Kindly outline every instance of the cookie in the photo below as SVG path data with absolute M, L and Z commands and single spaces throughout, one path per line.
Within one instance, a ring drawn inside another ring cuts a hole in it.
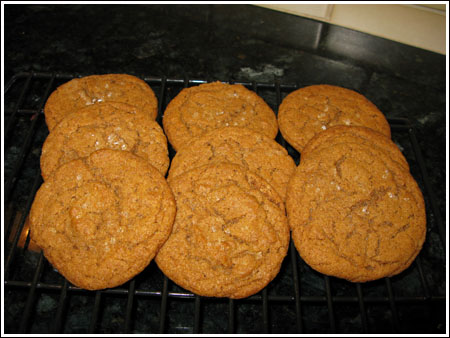
M 148 265 L 170 234 L 176 211 L 174 197 L 164 177 L 146 161 L 126 151 L 105 149 L 96 151 L 87 157 L 69 162 L 58 168 L 52 176 L 42 184 L 35 197 L 30 213 L 30 227 L 31 237 L 43 251 L 46 258 L 68 281 L 81 288 L 92 290 L 115 287 L 124 283 L 140 272 Z
M 282 262 L 287 252 L 290 236 L 283 202 L 274 189 L 263 179 L 256 174 L 236 164 L 222 163 L 202 166 L 181 174 L 169 182 L 176 200 L 177 212 L 172 234 L 156 256 L 155 261 L 166 276 L 180 286 L 202 296 L 215 297 L 244 298 L 256 293 L 266 286 L 278 273 Z
M 375 105 L 362 95 L 354 91 L 341 87 L 329 85 L 313 85 L 301 88 L 291 93 L 284 98 L 279 108 L 278 115 L 278 122 L 281 134 L 292 147 L 301 153 L 309 140 L 317 134 L 330 127 L 338 125 L 349 125 L 364 126 L 376 130 L 390 138 L 390 127 L 384 115 Z
M 52 131 L 44 142 L 40 161 L 42 178 L 46 181 L 58 167 L 72 160 L 87 156 L 98 149 L 112 149 L 129 151 L 145 159 L 157 169 L 164 176 L 167 171 L 169 164 L 167 141 L 162 129 L 159 124 L 138 108 L 124 103 L 110 102 L 104 102 L 88 106 L 66 116 Z
M 274 140 L 263 135 L 246 128 L 232 127 L 225 127 L 213 131 L 194 139 L 189 143 L 178 151 L 172 160 L 168 178 L 169 180 L 193 168 L 207 164 L 214 163 L 226 162 L 238 164 L 243 166 L 247 169 L 254 172 L 266 180 L 279 194 L 284 201 L 285 197 L 287 184 L 296 167 L 294 162 L 285 149 Z
M 413 261 L 421 249 L 425 239 L 426 229 L 426 218 L 424 202 L 421 191 L 412 176 L 382 151 L 364 144 L 349 144 L 341 143 L 319 149 L 302 161 L 289 183 L 286 201 L 286 209 L 294 243 L 300 255 L 306 263 L 319 272 L 356 282 L 364 282 L 395 275 L 406 269 Z
M 68 114 L 76 111 L 84 107 L 100 102 L 105 102 L 110 101 L 121 102 L 136 106 L 145 112 L 154 120 L 157 115 L 157 99 L 153 91 L 146 82 L 134 76 L 123 74 L 107 74 L 103 75 L 93 75 L 80 78 L 76 78 L 58 87 L 49 97 L 44 107 L 45 118 L 49 131 L 50 131 Z
M 175 150 L 179 149 L 193 138 L 215 129 L 228 126 L 245 127 L 258 132 L 274 140 L 278 132 L 277 118 L 271 108 L 257 94 L 238 84 L 232 85 L 219 82 L 214 82 L 183 89 L 168 105 L 163 116 L 163 127 L 169 141 Z
M 302 152 L 302 159 L 306 158 L 309 154 L 322 147 L 327 147 L 332 144 L 341 143 L 352 143 L 365 144 L 372 147 L 376 147 L 380 150 L 384 151 L 393 160 L 406 170 L 409 170 L 409 165 L 401 151 L 395 143 L 388 137 L 367 127 L 355 126 L 334 126 L 316 135 L 307 143 Z

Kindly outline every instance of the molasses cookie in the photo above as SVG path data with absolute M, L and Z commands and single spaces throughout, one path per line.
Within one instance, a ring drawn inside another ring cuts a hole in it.
M 140 272 L 148 265 L 170 234 L 176 211 L 174 197 L 163 176 L 145 160 L 129 152 L 105 149 L 96 151 L 87 157 L 69 162 L 58 168 L 54 173 L 38 190 L 30 212 L 30 225 L 31 237 L 42 249 L 45 256 L 54 267 L 73 284 L 81 288 L 92 290 L 115 287 L 124 283 Z
M 323 147 L 328 147 L 333 144 L 349 142 L 347 143 L 353 143 L 364 144 L 369 146 L 376 147 L 380 150 L 384 151 L 391 159 L 395 161 L 406 170 L 409 170 L 409 164 L 396 144 L 388 137 L 367 127 L 355 126 L 342 126 L 334 126 L 316 135 L 307 143 L 302 152 L 302 159 L 306 158 L 312 152 Z
M 192 141 L 178 151 L 172 160 L 168 178 L 169 180 L 195 167 L 201 166 L 205 164 L 225 162 L 238 164 L 243 166 L 247 169 L 254 172 L 266 180 L 279 193 L 283 200 L 285 199 L 287 184 L 296 167 L 294 162 L 285 149 L 274 140 L 263 135 L 246 128 L 230 127 L 225 127 L 210 132 L 192 140 Z
M 291 93 L 284 98 L 279 108 L 278 117 L 280 132 L 289 144 L 301 153 L 309 140 L 315 135 L 335 125 L 349 125 L 364 126 L 376 130 L 390 138 L 390 127 L 384 115 L 375 105 L 362 95 L 354 91 L 341 87 L 329 85 L 313 85 L 307 87 L 301 88 Z
M 50 133 L 44 143 L 40 160 L 42 177 L 46 180 L 59 166 L 72 160 L 87 156 L 97 150 L 104 148 L 129 151 L 145 159 L 157 169 L 162 175 L 166 174 L 169 164 L 167 141 L 162 129 L 159 124 L 138 108 L 124 103 L 110 102 L 106 102 L 88 106 L 66 116 Z
M 154 120 L 157 115 L 157 99 L 153 91 L 146 82 L 134 76 L 123 74 L 107 74 L 105 75 L 93 75 L 80 78 L 76 78 L 58 87 L 49 97 L 44 108 L 45 118 L 49 131 L 50 131 L 68 114 L 76 111 L 86 106 L 101 102 L 113 101 L 126 103 L 136 106 L 148 114 Z
M 183 89 L 168 105 L 164 113 L 163 120 L 164 130 L 174 149 L 178 150 L 192 139 L 217 128 L 230 126 L 245 127 L 263 134 L 272 139 L 276 137 L 278 130 L 276 116 L 270 107 L 254 92 L 241 85 L 232 85 L 219 82 L 214 82 Z
M 397 274 L 406 269 L 413 261 L 421 249 L 426 233 L 426 218 L 424 202 L 421 191 L 412 176 L 381 150 L 364 144 L 348 144 L 342 143 L 318 149 L 301 162 L 289 184 L 286 202 L 286 207 L 293 240 L 300 255 L 312 268 L 322 273 L 346 279 L 355 282 L 363 282 Z
M 226 163 L 205 165 L 179 175 L 169 182 L 176 200 L 177 212 L 172 234 L 156 256 L 155 261 L 166 276 L 180 286 L 202 296 L 238 298 L 247 297 L 260 291 L 277 275 L 288 248 L 290 236 L 283 202 L 276 191 L 263 179 L 239 165 Z

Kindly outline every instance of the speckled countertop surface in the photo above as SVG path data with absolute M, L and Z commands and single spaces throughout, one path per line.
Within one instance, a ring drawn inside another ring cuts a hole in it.
M 253 82 L 272 82 L 276 79 L 282 83 L 302 85 L 320 83 L 336 84 L 363 92 L 388 117 L 406 117 L 412 120 L 441 215 L 445 215 L 446 111 L 446 61 L 444 56 L 354 31 L 249 5 L 16 5 L 6 4 L 4 10 L 4 65 L 5 83 L 15 74 L 22 72 L 52 72 L 70 74 L 127 73 L 142 77 L 160 77 Z M 76 314 L 66 319 L 67 332 L 83 332 L 83 322 L 88 320 L 82 310 L 83 304 L 89 301 L 75 294 L 69 310 Z M 143 315 L 134 324 L 134 332 L 147 332 L 157 325 L 155 317 L 144 308 L 149 305 L 139 299 L 134 310 Z M 221 328 L 220 312 L 227 309 L 227 303 L 213 307 L 206 301 L 203 312 L 217 311 L 217 317 L 203 323 L 203 332 L 213 332 L 215 328 Z M 120 305 L 106 308 L 102 315 L 110 317 L 110 326 L 99 331 L 103 332 L 115 332 L 114 325 L 120 326 Z M 49 314 L 57 301 L 44 293 L 38 303 L 38 311 Z M 173 311 L 170 324 L 174 327 L 178 317 L 183 321 L 185 303 L 181 302 Z M 15 325 L 7 320 L 14 320 L 14 311 L 20 312 L 20 306 L 14 302 L 6 318 L 7 325 L 13 332 Z M 44 322 L 33 324 L 35 332 L 46 332 Z M 252 311 L 243 306 L 235 311 Z M 247 323 L 249 328 L 243 331 L 253 332 L 252 325 Z M 187 328 L 172 332 L 192 332 Z

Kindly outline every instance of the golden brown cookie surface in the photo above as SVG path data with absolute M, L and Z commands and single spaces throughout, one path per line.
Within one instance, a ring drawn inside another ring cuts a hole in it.
M 409 172 L 400 167 L 381 151 L 363 144 L 337 144 L 316 151 L 301 162 L 289 185 L 286 202 L 286 207 L 293 240 L 302 258 L 313 268 L 322 273 L 357 282 L 363 282 L 397 274 L 408 267 L 419 252 L 425 239 L 426 227 L 425 207 L 421 191 Z
M 61 165 L 75 159 L 87 156 L 98 149 L 112 149 L 129 151 L 147 160 L 163 175 L 168 171 L 169 160 L 166 137 L 158 123 L 136 107 L 124 103 L 112 102 L 106 102 L 88 106 L 66 116 L 50 133 L 44 143 L 41 156 L 41 171 L 44 181 Z
M 248 128 L 254 130 L 274 139 L 278 131 L 276 116 L 270 107 L 257 94 L 241 85 L 233 85 L 215 82 L 183 89 L 169 104 L 164 112 L 163 121 L 164 130 L 175 151 L 179 149 L 193 138 L 217 128 L 231 126 Z
M 341 87 L 329 85 L 314 85 L 301 88 L 291 93 L 284 98 L 279 108 L 278 116 L 278 120 L 280 131 L 285 139 L 297 150 L 301 152 L 309 140 L 315 135 L 332 126 L 339 125 L 349 125 L 364 126 L 375 130 L 389 137 L 390 137 L 390 127 L 382 112 L 371 102 L 362 95 L 354 91 Z
M 113 101 L 126 103 L 137 107 L 144 111 L 154 120 L 157 115 L 157 99 L 152 89 L 148 86 L 146 82 L 134 76 L 123 74 L 107 74 L 103 75 L 93 75 L 80 78 L 76 78 L 58 87 L 49 97 L 44 107 L 45 119 L 50 132 L 67 114 L 76 111 L 86 106 L 101 102 Z
M 343 126 L 340 125 L 331 127 L 324 131 L 316 135 L 307 143 L 302 152 L 302 157 L 303 159 L 313 152 L 323 147 L 328 147 L 333 144 L 342 143 L 349 143 L 364 144 L 373 147 L 375 147 L 385 152 L 393 160 L 406 170 L 409 170 L 409 164 L 396 144 L 388 137 L 369 128 L 360 126 Z
M 127 151 L 107 150 L 99 150 L 85 158 L 69 162 L 58 169 L 38 190 L 30 212 L 30 225 L 31 237 L 43 250 L 46 257 L 56 269 L 72 283 L 82 288 L 93 290 L 113 287 L 122 284 L 143 270 L 149 263 L 171 232 L 176 210 L 174 198 L 163 176 L 144 160 Z
M 254 172 L 271 184 L 284 201 L 285 197 L 287 184 L 296 167 L 294 162 L 285 149 L 274 140 L 263 135 L 246 128 L 230 127 L 225 127 L 210 132 L 192 140 L 192 141 L 178 151 L 172 160 L 168 178 L 169 180 L 193 168 L 207 164 L 214 163 L 226 162 L 238 164 L 243 166 L 247 169 Z
M 177 213 L 172 234 L 154 259 L 165 275 L 182 287 L 202 296 L 240 298 L 249 296 L 261 290 L 276 276 L 287 252 L 290 236 L 282 200 L 272 187 L 262 178 L 240 166 L 234 164 L 223 163 L 202 166 L 182 174 L 170 181 L 177 205 Z

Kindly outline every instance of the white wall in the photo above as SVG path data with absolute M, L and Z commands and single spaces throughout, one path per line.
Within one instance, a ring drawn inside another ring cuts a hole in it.
M 442 54 L 446 54 L 446 5 L 442 2 L 437 4 L 343 4 L 265 4 L 257 5 L 284 12 L 316 19 L 396 41 Z

